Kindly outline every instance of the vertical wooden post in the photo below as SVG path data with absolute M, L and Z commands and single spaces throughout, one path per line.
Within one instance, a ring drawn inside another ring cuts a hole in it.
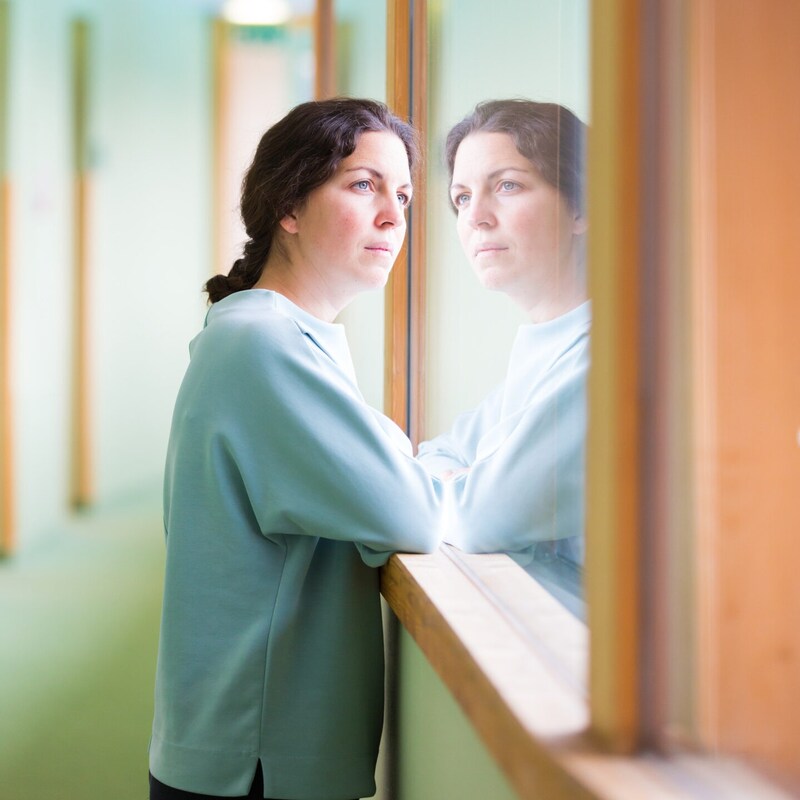
M 316 0 L 314 23 L 315 60 L 315 99 L 320 100 L 334 96 L 336 92 L 335 55 L 335 21 L 333 0 Z
M 641 177 L 640 10 L 639 0 L 608 0 L 601 14 L 592 14 L 593 108 L 588 162 L 590 295 L 593 299 L 592 366 L 589 388 L 590 401 L 587 458 L 587 544 L 586 587 L 589 627 L 591 631 L 590 689 L 592 724 L 595 734 L 615 751 L 631 751 L 638 741 L 640 721 L 639 694 L 640 667 L 639 658 L 639 503 L 640 462 L 639 361 L 641 219 L 640 196 Z
M 387 285 L 385 321 L 385 412 L 407 431 L 415 444 L 422 438 L 422 401 L 424 390 L 424 312 L 426 244 L 425 238 L 426 188 L 424 171 L 420 168 L 414 178 L 415 184 L 414 199 L 409 218 L 409 233 L 405 245 L 398 258 Z M 427 127 L 427 0 L 387 0 L 387 102 L 395 113 L 410 120 L 419 133 L 421 143 L 425 142 Z
M 6 0 L 0 0 L 0 558 L 13 550 L 15 527 L 14 500 L 14 462 L 11 357 L 11 220 L 11 188 L 8 165 L 8 55 L 10 47 L 9 4 Z
M 73 138 L 74 200 L 73 223 L 74 240 L 73 257 L 73 364 L 71 504 L 78 508 L 89 505 L 94 497 L 92 450 L 91 365 L 90 360 L 90 293 L 89 254 L 90 172 L 88 160 L 88 101 L 90 24 L 82 18 L 72 22 Z

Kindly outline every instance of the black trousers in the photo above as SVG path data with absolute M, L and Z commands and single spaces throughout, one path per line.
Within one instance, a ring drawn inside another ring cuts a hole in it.
M 261 764 L 259 760 L 253 783 L 248 794 L 237 798 L 226 798 L 190 792 L 170 787 L 160 782 L 151 773 L 149 777 L 150 785 L 150 800 L 263 800 L 263 777 Z
M 261 764 L 259 760 L 252 785 L 248 794 L 237 798 L 226 798 L 190 792 L 170 787 L 162 783 L 150 774 L 149 778 L 150 786 L 150 800 L 263 800 L 263 777 Z

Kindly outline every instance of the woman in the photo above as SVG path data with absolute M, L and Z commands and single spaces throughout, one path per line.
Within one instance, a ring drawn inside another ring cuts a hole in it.
M 457 524 L 446 538 L 468 552 L 506 552 L 536 573 L 540 561 L 562 562 L 567 583 L 582 560 L 585 411 L 585 386 L 589 360 L 590 309 L 587 294 L 584 241 L 587 226 L 583 198 L 585 126 L 568 110 L 558 105 L 521 100 L 496 100 L 483 103 L 449 132 L 446 149 L 458 234 L 465 253 L 483 287 L 503 292 L 526 312 L 528 323 L 521 326 L 513 346 L 505 382 L 473 411 L 458 417 L 451 432 L 420 445 L 419 458 L 432 472 L 454 478 Z
M 344 800 L 374 794 L 374 769 L 382 721 L 383 667 L 377 568 L 395 551 L 431 552 L 438 544 L 438 503 L 435 482 L 411 456 L 410 442 L 392 422 L 365 404 L 357 388 L 343 328 L 332 320 L 359 292 L 383 286 L 404 239 L 415 150 L 414 132 L 381 104 L 367 100 L 338 99 L 300 105 L 264 134 L 244 181 L 241 209 L 249 240 L 229 276 L 218 275 L 206 284 L 211 304 L 204 330 L 191 343 L 191 362 L 177 398 L 167 458 L 165 486 L 166 579 L 150 757 L 151 798 L 254 797 Z

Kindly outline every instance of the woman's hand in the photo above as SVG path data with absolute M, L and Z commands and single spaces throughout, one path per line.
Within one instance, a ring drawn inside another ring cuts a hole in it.
M 441 480 L 450 481 L 462 475 L 466 475 L 470 471 L 470 467 L 463 467 L 461 468 L 453 469 L 444 471 L 440 476 Z

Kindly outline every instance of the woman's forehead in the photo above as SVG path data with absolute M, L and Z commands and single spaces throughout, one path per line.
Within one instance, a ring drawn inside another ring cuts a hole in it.
M 408 156 L 404 143 L 395 133 L 388 131 L 366 131 L 359 136 L 354 151 L 341 162 L 337 171 L 341 172 L 351 170 L 361 165 L 366 168 L 370 168 L 383 174 L 388 172 L 401 173 L 407 176 L 409 172 Z
M 476 132 L 470 134 L 463 139 L 456 152 L 452 180 L 454 184 L 463 182 L 464 179 L 489 178 L 507 170 L 528 173 L 536 173 L 536 168 L 517 148 L 513 139 L 509 134 L 500 132 Z

